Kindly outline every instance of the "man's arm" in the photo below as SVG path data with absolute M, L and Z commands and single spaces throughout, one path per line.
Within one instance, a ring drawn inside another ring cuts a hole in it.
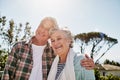
M 8 54 L 8 58 L 5 66 L 4 71 L 2 78 L 2 80 L 12 80 L 14 77 L 15 72 L 16 68 L 17 57 L 16 53 L 17 55 L 18 51 L 17 48 L 18 50 L 17 45 L 14 45 L 14 46 L 11 51 L 12 52 Z
M 86 54 L 85 53 L 85 58 L 80 61 L 81 65 L 87 69 L 88 70 L 94 69 L 95 65 L 93 59 L 91 58 Z

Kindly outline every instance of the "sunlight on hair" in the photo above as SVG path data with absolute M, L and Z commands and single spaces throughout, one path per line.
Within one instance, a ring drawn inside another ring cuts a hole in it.
M 66 27 L 61 27 L 62 30 L 70 31 L 70 29 L 69 28 L 65 26 Z

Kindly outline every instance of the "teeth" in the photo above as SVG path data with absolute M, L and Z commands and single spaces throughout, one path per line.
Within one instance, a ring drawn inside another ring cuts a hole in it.
M 57 53 L 61 52 L 62 48 L 57 48 L 56 51 Z
M 56 49 L 60 49 L 62 48 L 58 48 Z
M 63 46 L 59 46 L 54 49 L 58 49 L 62 47 Z

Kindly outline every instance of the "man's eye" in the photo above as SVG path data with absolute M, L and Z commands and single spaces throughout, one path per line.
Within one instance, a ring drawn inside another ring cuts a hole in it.
M 61 38 L 56 39 L 59 40 L 61 40 Z

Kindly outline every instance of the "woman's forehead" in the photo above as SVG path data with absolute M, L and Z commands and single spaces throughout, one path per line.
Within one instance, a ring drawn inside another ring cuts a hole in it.
M 54 31 L 54 33 L 50 36 L 52 36 L 61 37 L 59 36 L 65 37 L 65 33 L 64 32 L 60 30 L 58 30 Z

